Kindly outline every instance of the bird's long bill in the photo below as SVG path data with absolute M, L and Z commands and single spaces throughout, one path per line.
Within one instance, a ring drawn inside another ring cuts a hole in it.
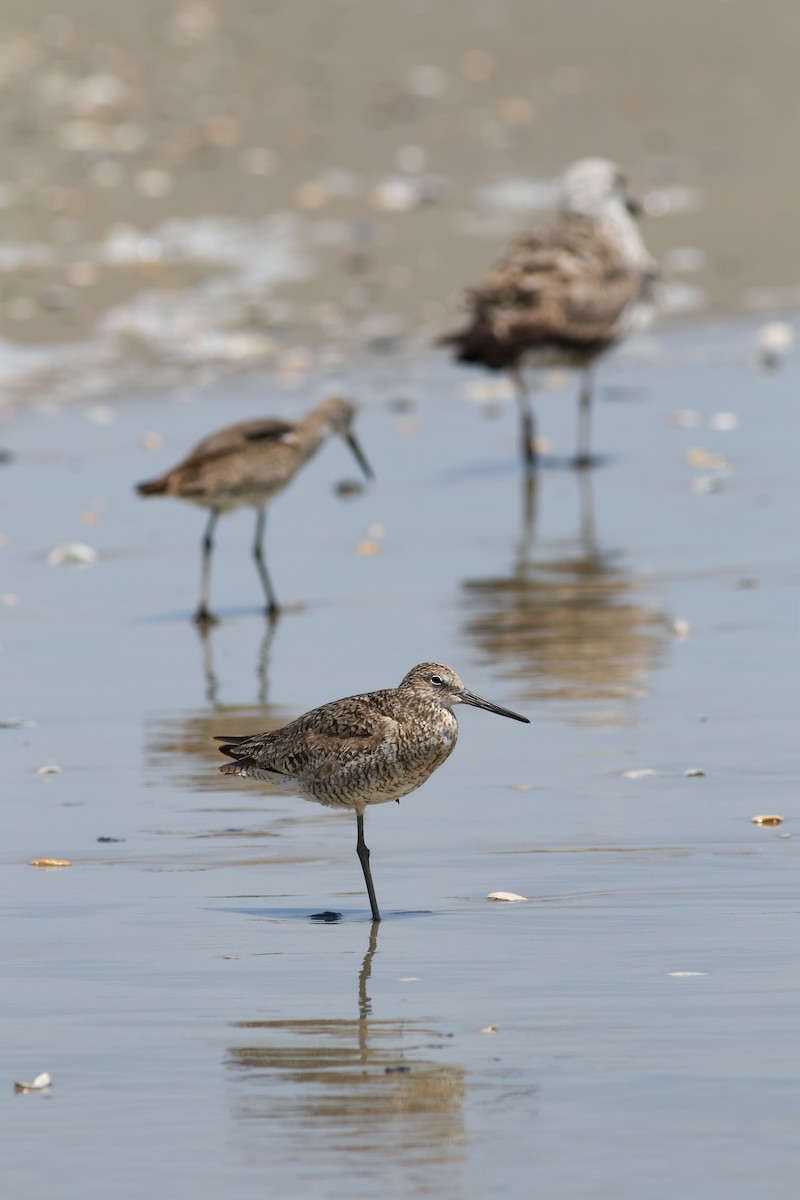
M 466 689 L 463 689 L 460 694 L 460 698 L 463 703 L 476 707 L 525 723 L 530 723 L 528 718 L 517 713 L 499 706 L 483 698 L 478 696 Z
M 352 432 L 345 435 L 345 440 L 352 452 L 367 479 L 374 479 L 374 474 L 360 446 Z

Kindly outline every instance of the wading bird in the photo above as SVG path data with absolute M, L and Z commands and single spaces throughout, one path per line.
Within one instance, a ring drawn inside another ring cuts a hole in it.
M 397 687 L 353 696 L 322 705 L 277 730 L 255 735 L 219 736 L 220 751 L 236 761 L 219 768 L 220 772 L 268 781 L 281 790 L 328 806 L 355 810 L 357 822 L 357 854 L 361 863 L 374 922 L 381 920 L 369 865 L 370 853 L 364 841 L 364 812 L 368 805 L 398 800 L 417 789 L 449 756 L 457 743 L 458 725 L 453 709 L 456 704 L 471 705 L 527 724 L 529 719 L 469 692 L 455 672 L 442 664 L 424 663 L 412 668 Z

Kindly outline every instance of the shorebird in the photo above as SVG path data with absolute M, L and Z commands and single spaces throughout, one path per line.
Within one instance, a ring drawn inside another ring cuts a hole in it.
M 222 513 L 241 507 L 253 507 L 257 514 L 252 552 L 265 594 L 267 615 L 274 617 L 280 610 L 267 570 L 263 547 L 266 505 L 289 484 L 297 472 L 331 435 L 339 435 L 348 444 L 366 477 L 371 478 L 372 472 L 351 428 L 356 408 L 344 399 L 333 397 L 320 403 L 297 422 L 266 419 L 243 422 L 228 426 L 202 440 L 184 460 L 160 477 L 138 484 L 137 491 L 142 496 L 161 495 L 174 496 L 210 510 L 202 544 L 201 600 L 194 619 L 203 626 L 216 620 L 209 607 L 210 572 L 216 522 Z
M 466 326 L 439 339 L 439 344 L 454 346 L 457 360 L 511 373 L 519 396 L 523 457 L 530 466 L 536 459 L 534 416 L 524 376 L 524 368 L 558 366 L 582 369 L 576 466 L 588 466 L 593 362 L 637 325 L 644 324 L 652 308 L 658 268 L 644 244 L 634 219 L 641 207 L 629 196 L 624 175 L 614 163 L 594 157 L 574 162 L 562 178 L 555 222 L 515 241 L 482 284 L 465 292 L 469 317 Z
M 449 757 L 457 742 L 458 724 L 452 708 L 460 702 L 529 724 L 529 719 L 469 692 L 455 672 L 440 663 L 421 663 L 410 670 L 397 687 L 353 696 L 321 705 L 279 729 L 261 734 L 217 737 L 220 751 L 236 761 L 218 768 L 223 773 L 269 781 L 279 789 L 328 806 L 355 810 L 357 822 L 357 853 L 363 872 L 374 922 L 381 920 L 369 865 L 370 852 L 364 841 L 364 812 L 368 805 L 399 800 L 418 788 Z

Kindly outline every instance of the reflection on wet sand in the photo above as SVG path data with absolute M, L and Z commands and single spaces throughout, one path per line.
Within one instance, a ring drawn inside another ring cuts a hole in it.
M 667 638 L 666 615 L 646 600 L 644 581 L 624 565 L 619 555 L 601 549 L 596 542 L 590 474 L 583 471 L 577 480 L 580 491 L 580 535 L 576 543 L 558 553 L 535 552 L 533 534 L 536 512 L 536 473 L 530 473 L 524 483 L 522 531 L 511 572 L 506 576 L 463 581 L 464 631 L 493 669 L 519 685 L 519 696 L 528 699 L 556 699 L 597 703 L 591 718 L 613 724 L 625 724 L 634 718 L 626 701 L 643 694 L 647 676 L 661 658 Z
M 191 790 L 220 791 L 220 778 L 213 769 L 217 757 L 214 736 L 228 728 L 263 730 L 280 727 L 295 715 L 276 708 L 268 702 L 268 669 L 270 652 L 279 621 L 269 620 L 254 655 L 256 683 L 256 700 L 249 704 L 225 704 L 220 701 L 220 682 L 215 668 L 214 649 L 215 627 L 198 627 L 205 686 L 205 698 L 210 707 L 156 715 L 148 720 L 145 735 L 147 765 L 160 777 L 170 777 L 176 785 Z M 250 784 L 262 792 L 264 786 Z
M 297 1156 L 299 1175 L 302 1161 L 313 1172 L 313 1158 L 318 1154 L 331 1170 L 330 1154 L 341 1160 L 341 1168 L 367 1176 L 376 1171 L 397 1170 L 399 1186 L 405 1171 L 414 1172 L 415 1192 L 444 1195 L 460 1191 L 452 1168 L 461 1160 L 465 1138 L 462 1111 L 466 1076 L 462 1066 L 437 1062 L 429 1052 L 443 1047 L 442 1034 L 409 1020 L 373 1020 L 367 986 L 377 945 L 379 924 L 373 923 L 358 979 L 358 1016 L 353 1018 L 283 1019 L 234 1022 L 234 1029 L 249 1031 L 247 1043 L 231 1047 L 225 1063 L 241 1081 L 237 1115 L 241 1121 L 263 1120 L 278 1126 L 281 1146 L 288 1157 Z

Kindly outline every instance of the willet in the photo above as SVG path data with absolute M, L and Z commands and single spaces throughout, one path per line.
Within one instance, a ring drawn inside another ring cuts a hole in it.
M 470 314 L 466 326 L 441 338 L 438 343 L 455 347 L 457 361 L 478 364 L 495 371 L 508 371 L 514 379 L 520 402 L 523 456 L 529 465 L 536 459 L 534 416 L 524 377 L 525 367 L 564 366 L 583 370 L 580 394 L 576 466 L 589 466 L 590 412 L 592 393 L 591 367 L 597 357 L 624 337 L 635 326 L 644 323 L 651 311 L 659 268 L 646 249 L 634 219 L 640 207 L 628 194 L 626 180 L 617 165 L 603 159 L 580 159 L 562 177 L 556 221 L 514 242 L 483 284 L 467 291 L 465 298 Z
M 362 868 L 374 921 L 381 920 L 369 865 L 370 853 L 364 841 L 364 813 L 367 805 L 399 800 L 419 787 L 449 757 L 457 742 L 458 724 L 452 708 L 460 702 L 529 724 L 527 718 L 471 693 L 452 669 L 437 663 L 422 663 L 408 672 L 398 687 L 348 697 L 314 709 L 279 729 L 256 735 L 220 736 L 220 751 L 236 761 L 219 768 L 221 772 L 269 781 L 277 788 L 329 806 L 355 810 L 357 822 L 357 852 Z
M 297 422 L 268 419 L 249 421 L 228 426 L 202 440 L 183 461 L 160 477 L 136 485 L 141 496 L 159 495 L 174 496 L 210 510 L 202 544 L 201 599 L 194 619 L 201 624 L 216 621 L 209 607 L 210 572 L 216 522 L 222 513 L 241 507 L 253 507 L 257 514 L 252 552 L 265 594 L 268 615 L 274 617 L 280 609 L 267 570 L 263 546 L 266 506 L 292 479 L 305 462 L 333 435 L 341 436 L 348 444 L 366 477 L 371 479 L 372 473 L 352 430 L 355 407 L 344 399 L 333 397 L 320 403 Z

